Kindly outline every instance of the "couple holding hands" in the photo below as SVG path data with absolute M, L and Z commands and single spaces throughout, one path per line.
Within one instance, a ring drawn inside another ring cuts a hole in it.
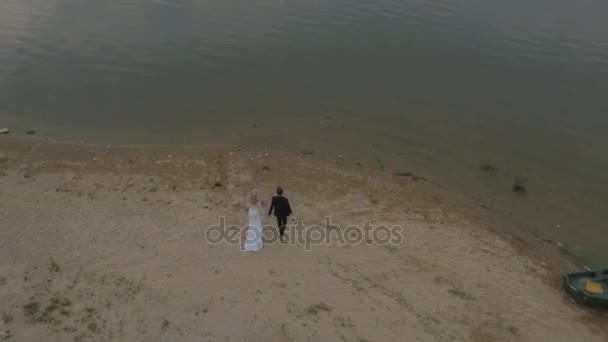
M 244 251 L 259 251 L 263 246 L 263 225 L 261 219 L 261 206 L 258 197 L 258 191 L 257 189 L 250 192 L 249 195 L 248 209 L 249 221 L 247 236 L 244 246 Z M 292 213 L 289 201 L 283 194 L 284 190 L 280 187 L 277 187 L 276 191 L 277 195 L 273 196 L 268 214 L 268 215 L 272 215 L 273 211 L 277 219 L 277 226 L 279 230 L 280 241 L 285 241 L 284 233 L 287 223 L 287 219 Z

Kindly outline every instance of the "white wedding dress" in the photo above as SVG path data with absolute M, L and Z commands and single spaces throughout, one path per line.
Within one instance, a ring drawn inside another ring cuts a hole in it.
M 244 245 L 244 251 L 259 251 L 263 246 L 263 226 L 261 220 L 261 210 L 259 205 L 249 205 L 249 222 L 247 234 L 247 238 Z

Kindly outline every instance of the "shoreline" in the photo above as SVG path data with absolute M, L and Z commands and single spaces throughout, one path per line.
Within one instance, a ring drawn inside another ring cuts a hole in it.
M 364 173 L 371 177 L 376 177 L 390 181 L 398 182 L 404 179 L 416 182 L 420 181 L 428 184 L 432 187 L 431 191 L 440 191 L 451 200 L 458 202 L 463 208 L 479 210 L 473 215 L 483 216 L 493 233 L 510 240 L 515 239 L 515 244 L 520 244 L 522 239 L 532 243 L 535 247 L 543 249 L 543 253 L 530 254 L 540 261 L 544 256 L 548 259 L 563 259 L 558 263 L 561 267 L 562 272 L 577 267 L 581 269 L 587 268 L 583 261 L 576 255 L 568 250 L 565 246 L 559 247 L 551 240 L 535 236 L 524 229 L 500 229 L 495 226 L 516 226 L 518 223 L 504 216 L 499 218 L 497 214 L 477 203 L 473 200 L 456 193 L 449 192 L 443 185 L 425 177 L 408 172 L 404 174 L 398 169 L 391 170 L 387 173 L 378 171 L 369 166 L 364 166 L 359 162 L 348 162 L 339 158 L 330 158 L 324 153 L 307 155 L 306 151 L 301 151 L 307 160 L 317 163 L 325 163 L 329 165 L 337 166 L 342 170 L 353 173 Z M 22 148 L 28 144 L 38 144 L 96 150 L 100 152 L 105 149 L 127 150 L 131 153 L 137 153 L 132 150 L 151 150 L 178 151 L 183 150 L 194 151 L 198 150 L 207 152 L 211 150 L 230 151 L 244 151 L 249 154 L 259 156 L 270 152 L 291 157 L 298 156 L 299 153 L 281 150 L 271 150 L 259 147 L 245 147 L 241 145 L 219 144 L 122 144 L 111 144 L 80 142 L 54 139 L 45 137 L 18 135 L 2 136 L 3 141 L 14 147 L 18 146 Z
M 15 321 L 6 324 L 16 340 L 33 340 L 51 331 L 59 340 L 80 337 L 83 341 L 112 336 L 119 340 L 145 337 L 149 340 L 164 340 L 144 329 L 188 340 L 200 338 L 192 319 L 204 317 L 205 335 L 213 340 L 228 336 L 236 339 L 249 328 L 224 322 L 227 313 L 213 310 L 214 305 L 247 320 L 258 314 L 266 319 L 267 340 L 346 336 L 375 340 L 406 333 L 424 340 L 448 337 L 458 340 L 520 339 L 531 340 L 551 333 L 565 338 L 569 333 L 556 323 L 566 319 L 577 319 L 575 331 L 592 340 L 608 336 L 603 325 L 607 316 L 574 306 L 561 289 L 560 274 L 576 269 L 576 261 L 553 244 L 508 228 L 489 211 L 417 175 L 395 175 L 399 170 L 383 172 L 339 158 L 230 146 L 109 146 L 55 142 L 35 137 L 1 137 L 0 154 L 8 157 L 0 163 L 0 186 L 6 190 L 0 195 L 2 223 L 2 262 L 0 273 L 6 282 L 0 289 L 0 299 L 12 306 L 0 306 L 0 311 L 10 311 Z M 201 225 L 210 225 L 223 214 L 236 224 L 244 224 L 243 196 L 255 186 L 267 198 L 279 182 L 295 204 L 296 218 L 312 225 L 327 213 L 336 218 L 340 227 L 365 221 L 406 226 L 406 240 L 391 249 L 380 246 L 321 246 L 309 253 L 294 246 L 270 245 L 255 257 L 245 257 L 234 247 L 206 244 L 201 240 Z M 58 331 L 21 313 L 26 295 L 39 298 L 41 305 L 55 294 L 69 298 L 73 315 L 95 322 L 95 328 L 81 328 L 56 312 L 47 313 Z M 64 288 L 73 280 L 78 291 L 91 291 L 95 300 L 112 302 L 111 309 L 95 306 L 98 313 L 89 318 L 76 304 L 87 300 Z M 374 324 L 371 317 L 390 320 L 397 309 L 402 319 L 417 322 L 402 328 Z M 176 309 L 190 312 L 161 320 L 142 315 L 147 308 L 168 314 Z M 524 320 L 547 314 L 549 322 L 537 329 Z M 62 271 L 34 275 L 48 266 L 51 259 Z M 175 299 L 176 304 L 150 299 L 155 293 Z M 258 299 L 270 308 L 267 314 L 254 309 Z M 472 311 L 456 325 L 455 317 L 464 309 Z M 301 279 L 284 270 L 291 268 L 307 276 Z M 189 302 L 200 300 L 203 305 L 192 312 Z M 268 291 L 278 293 L 274 301 L 262 295 Z M 453 322 L 442 330 L 435 320 Z M 245 291 L 251 280 L 259 292 Z M 323 293 L 312 291 L 315 283 L 322 284 Z M 286 316 L 282 324 L 269 322 L 280 316 Z M 522 296 L 527 298 L 522 303 L 509 303 L 510 297 L 516 301 Z M 135 322 L 128 319 L 130 313 L 141 317 Z M 490 318 L 499 314 L 506 325 Z M 123 324 L 124 330 L 116 330 L 112 324 Z M 360 307 L 351 302 L 357 298 L 363 302 Z M 324 326 L 325 315 L 334 323 Z M 508 289 L 498 282 L 513 282 Z M 520 318 L 516 313 L 524 307 L 525 314 Z M 400 293 L 404 283 L 410 290 Z M 411 298 L 410 291 L 423 294 Z M 115 313 L 120 319 L 111 318 L 108 313 Z M 203 293 L 192 284 L 201 284 Z M 306 326 L 296 324 L 304 318 Z M 431 299 L 434 293 L 443 300 Z M 47 235 L 50 228 L 56 235 Z
M 497 169 L 492 171 L 480 169 L 479 160 L 483 160 L 484 156 L 474 157 L 446 153 L 440 149 L 436 153 L 415 151 L 415 147 L 406 145 L 407 152 L 399 152 L 400 146 L 385 146 L 382 150 L 398 152 L 384 154 L 371 148 L 359 153 L 352 153 L 348 145 L 330 147 L 322 144 L 285 146 L 269 149 L 265 142 L 257 141 L 246 146 L 253 151 L 269 151 L 296 154 L 306 151 L 328 162 L 336 161 L 339 155 L 344 154 L 343 166 L 350 166 L 355 170 L 367 169 L 379 171 L 375 175 L 414 174 L 418 177 L 423 177 L 456 196 L 465 196 L 473 203 L 487 209 L 501 225 L 515 228 L 514 233 L 523 233 L 559 246 L 563 253 L 572 255 L 573 261 L 580 266 L 601 267 L 606 255 L 603 246 L 604 239 L 596 235 L 605 217 L 600 204 L 603 198 L 592 191 L 567 180 L 571 175 L 567 173 L 559 175 L 535 165 L 535 169 L 526 170 L 526 164 L 510 165 L 513 161 L 495 159 Z M 232 146 L 241 149 L 240 140 L 203 139 L 193 144 L 192 140 L 147 144 L 136 143 L 124 144 L 109 144 L 101 139 L 94 143 L 77 140 L 87 134 L 72 136 L 72 140 L 46 138 L 40 135 L 10 134 L 7 138 L 27 141 L 32 140 L 48 143 L 77 146 L 131 148 L 180 148 L 189 149 Z M 513 183 L 523 178 L 529 191 L 524 194 L 512 192 Z

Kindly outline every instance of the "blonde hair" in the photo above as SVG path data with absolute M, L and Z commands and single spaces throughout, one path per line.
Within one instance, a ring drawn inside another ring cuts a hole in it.
M 258 193 L 259 192 L 257 189 L 253 189 L 248 195 L 249 195 L 249 203 L 253 205 L 255 205 L 259 204 Z

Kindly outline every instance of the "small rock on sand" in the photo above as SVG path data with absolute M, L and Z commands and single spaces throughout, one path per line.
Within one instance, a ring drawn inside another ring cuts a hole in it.
M 0 331 L 0 340 L 5 341 L 3 340 L 7 340 L 12 337 L 12 334 L 10 330 L 6 330 L 4 331 Z
M 10 133 L 10 130 L 6 128 L 1 128 L 0 130 L 0 134 L 6 134 Z

